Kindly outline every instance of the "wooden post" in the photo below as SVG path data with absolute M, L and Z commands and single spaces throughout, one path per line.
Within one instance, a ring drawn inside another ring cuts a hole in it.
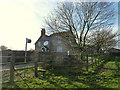
M 68 56 L 69 66 L 68 65 L 69 69 L 69 72 L 68 72 L 70 76 L 72 70 L 71 63 L 71 59 L 72 61 L 71 56 Z
M 93 70 L 93 57 L 91 57 L 91 62 L 92 68 Z
M 87 65 L 86 69 L 88 72 L 88 54 L 87 57 Z
M 13 84 L 14 82 L 14 70 L 15 58 L 14 54 L 12 54 L 10 67 L 10 83 Z
M 98 64 L 99 66 L 100 55 L 98 53 Z
M 38 58 L 39 54 L 38 52 L 35 52 L 35 60 L 34 64 L 35 70 L 35 77 L 38 77 L 38 72 L 37 68 L 38 66 L 37 62 L 39 57 Z
M 99 61 L 100 59 L 98 55 L 98 57 L 98 64 L 99 66 Z
M 51 68 L 52 66 L 52 73 L 54 70 L 54 62 L 53 57 L 52 59 L 50 55 L 50 59 L 52 63 Z M 54 57 L 55 57 L 55 56 L 54 55 Z
M 97 66 L 96 59 L 96 55 L 95 58 L 95 66 Z
M 54 71 L 55 63 L 55 59 L 52 58 L 56 56 L 51 57 L 53 56 L 50 55 L 50 60 L 52 60 L 52 73 Z
M 53 59 L 50 58 L 50 56 L 46 56 L 49 58 L 47 59 L 49 62 L 50 67 L 49 67 L 53 73 Z

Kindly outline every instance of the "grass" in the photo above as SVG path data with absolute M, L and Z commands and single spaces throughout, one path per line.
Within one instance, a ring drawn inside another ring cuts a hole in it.
M 116 62 L 112 61 L 109 62 L 103 67 L 113 69 L 118 69 L 117 64 L 116 66 Z
M 93 74 L 88 72 L 84 73 L 83 73 L 80 71 L 77 72 L 77 71 L 73 73 L 74 72 L 66 72 L 66 70 L 64 69 L 61 71 L 57 70 L 53 71 L 49 71 L 47 70 L 45 75 L 44 77 L 40 71 L 38 74 L 40 76 L 36 77 L 34 75 L 34 70 L 30 69 L 25 72 L 27 72 L 27 76 L 23 79 L 26 81 L 24 81 L 18 76 L 20 75 L 15 74 L 15 81 L 14 85 L 7 84 L 3 84 L 2 87 L 7 88 L 28 88 L 26 84 L 27 83 L 30 88 L 118 88 L 119 84 L 119 80 L 120 72 L 118 69 L 118 68 L 120 65 L 120 61 L 118 60 L 116 61 L 110 61 L 106 62 L 102 69 L 97 73 Z M 23 71 L 18 71 L 18 73 L 21 73 L 22 78 L 23 76 Z M 40 66 L 39 69 L 41 68 Z M 89 73 L 87 74 L 85 73 Z

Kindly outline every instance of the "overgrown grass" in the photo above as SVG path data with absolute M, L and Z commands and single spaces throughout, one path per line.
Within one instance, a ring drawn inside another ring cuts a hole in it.
M 106 65 L 105 63 L 105 68 L 116 69 L 118 69 L 117 65 L 116 67 L 116 62 L 115 61 L 112 61 L 108 62 Z
M 118 88 L 119 84 L 119 80 L 120 72 L 118 69 L 118 68 L 120 65 L 120 61 L 118 60 L 115 61 L 109 61 L 104 64 L 103 65 L 104 68 L 100 67 L 101 68 L 99 72 L 94 74 L 88 72 L 84 72 L 84 73 L 79 70 L 75 72 L 71 72 L 68 70 L 67 72 L 64 68 L 62 71 L 60 70 L 49 71 L 47 70 L 44 77 L 41 72 L 38 73 L 38 77 L 35 77 L 34 74 L 34 70 L 32 69 L 27 70 L 27 76 L 22 79 L 26 80 L 24 81 L 19 77 L 20 76 L 16 74 L 15 81 L 14 85 L 7 84 L 3 84 L 2 87 L 9 88 L 28 88 L 29 85 L 29 88 Z M 19 71 L 17 72 L 21 74 L 22 78 L 24 73 L 23 71 Z M 41 69 L 41 67 L 38 68 Z M 28 86 L 26 84 L 27 82 Z M 105 69 L 106 68 L 108 69 Z

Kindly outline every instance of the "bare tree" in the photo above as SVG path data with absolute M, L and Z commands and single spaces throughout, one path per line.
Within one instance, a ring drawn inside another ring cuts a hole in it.
M 2 45 L 0 47 L 1 50 L 7 50 L 8 48 L 6 46 Z
M 94 47 L 95 50 L 96 48 L 97 53 L 103 53 L 116 46 L 116 45 L 118 41 L 116 37 L 118 36 L 117 33 L 114 32 L 114 34 L 112 28 L 107 28 L 109 29 L 104 29 L 92 31 L 91 34 L 90 33 L 87 39 L 87 44 Z
M 112 25 L 113 25 L 114 10 L 113 5 L 115 4 L 108 2 L 75 2 L 77 3 L 69 2 L 63 2 L 65 3 L 60 3 L 54 11 L 55 12 L 51 12 L 49 16 L 46 18 L 45 19 L 45 26 L 46 24 L 48 31 L 54 33 L 59 32 L 70 31 L 73 39 L 74 40 L 74 44 L 76 44 L 77 50 L 79 50 L 81 55 L 83 53 L 85 49 L 84 49 L 86 45 L 86 39 L 89 31 L 95 29 L 102 28 L 106 27 L 106 28 Z

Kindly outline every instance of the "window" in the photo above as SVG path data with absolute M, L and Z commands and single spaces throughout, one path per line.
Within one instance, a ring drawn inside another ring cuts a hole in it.
M 58 44 L 62 43 L 61 37 L 58 37 Z
M 42 45 L 40 44 L 42 43 L 38 42 L 38 46 Z
M 71 40 L 68 40 L 68 43 L 71 44 L 72 43 Z
M 62 43 L 62 41 L 60 40 L 58 40 L 58 44 Z
M 62 47 L 57 46 L 59 47 L 57 47 L 57 52 L 62 52 Z

